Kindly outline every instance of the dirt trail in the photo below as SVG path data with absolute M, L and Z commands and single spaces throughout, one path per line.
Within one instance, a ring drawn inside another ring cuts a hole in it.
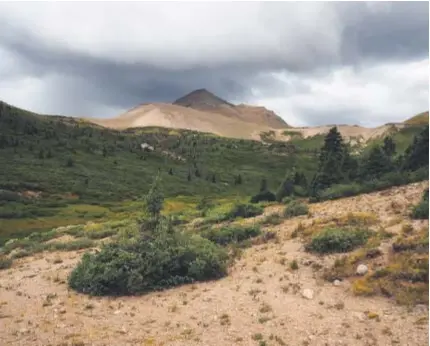
M 420 305 L 410 309 L 396 305 L 387 298 L 377 297 L 366 298 L 353 296 L 348 281 L 342 281 L 339 286 L 322 280 L 316 267 L 327 267 L 333 262 L 334 256 L 319 257 L 304 252 L 300 239 L 291 239 L 290 234 L 300 221 L 307 223 L 317 219 L 353 211 L 369 211 L 377 213 L 383 225 L 388 226 L 392 220 L 406 214 L 408 206 L 419 201 L 425 182 L 377 193 L 311 205 L 311 217 L 299 217 L 269 228 L 277 232 L 280 241 L 254 246 L 247 249 L 231 269 L 228 277 L 217 281 L 188 285 L 140 297 L 114 298 L 91 298 L 68 290 L 65 279 L 84 252 L 46 253 L 18 260 L 11 269 L 0 271 L 0 345 L 177 345 L 259 345 L 263 339 L 268 345 L 331 345 L 428 345 L 428 308 Z M 292 271 L 288 263 L 297 259 L 299 270 Z M 424 221 L 414 221 L 415 228 L 424 225 Z M 275 205 L 267 209 L 268 213 L 279 210 Z M 306 290 L 311 290 L 312 297 L 305 298 Z

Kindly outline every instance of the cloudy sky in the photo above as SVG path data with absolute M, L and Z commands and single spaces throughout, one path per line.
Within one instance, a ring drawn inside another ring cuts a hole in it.
M 356 124 L 371 126 L 401 120 L 429 108 L 429 2 L 336 2 L 276 2 L 266 3 L 250 2 L 186 3 L 146 2 L 100 3 L 78 2 L 14 3 L 1 2 L 0 7 L 0 100 L 36 112 L 74 116 L 113 117 L 139 104 L 147 102 L 171 102 L 194 89 L 205 88 L 232 102 L 262 105 L 273 110 L 294 126 L 329 124 Z

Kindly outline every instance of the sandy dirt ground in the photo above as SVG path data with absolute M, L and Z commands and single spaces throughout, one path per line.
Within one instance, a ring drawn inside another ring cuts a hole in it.
M 231 268 L 229 275 L 221 280 L 184 286 L 138 297 L 104 298 L 92 298 L 68 290 L 66 282 L 68 275 L 79 260 L 83 252 L 44 253 L 17 260 L 11 269 L 0 271 L 0 345 L 41 345 L 80 345 L 292 345 L 333 346 L 348 345 L 428 345 L 428 307 L 420 305 L 410 308 L 399 306 L 385 297 L 356 297 L 351 293 L 349 281 L 345 280 L 338 285 L 322 280 L 315 264 L 323 268 L 331 265 L 336 256 L 315 256 L 305 252 L 299 238 L 292 239 L 290 235 L 299 222 L 310 223 L 314 220 L 352 212 L 372 212 L 377 214 L 383 226 L 388 227 L 392 219 L 406 216 L 410 204 L 418 202 L 428 181 L 361 196 L 310 205 L 311 216 L 298 217 L 269 228 L 278 234 L 278 241 L 254 246 L 246 250 Z M 296 259 L 300 269 L 293 271 L 287 264 Z M 281 210 L 278 205 L 266 209 L 266 214 Z M 426 221 L 412 221 L 413 227 L 422 227 Z M 394 233 L 399 227 L 395 225 L 389 229 Z

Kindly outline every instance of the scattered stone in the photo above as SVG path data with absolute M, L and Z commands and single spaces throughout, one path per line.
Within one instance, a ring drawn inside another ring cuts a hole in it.
M 28 334 L 29 332 L 29 330 L 25 328 L 21 328 L 19 331 L 20 334 Z
M 308 266 L 309 266 L 314 263 L 314 261 L 310 259 L 304 259 L 302 262 L 303 265 Z
M 333 285 L 336 286 L 340 286 L 341 285 L 341 281 L 339 280 L 334 280 Z
M 356 270 L 356 274 L 362 276 L 366 274 L 367 274 L 368 270 L 368 267 L 366 265 L 362 264 L 360 264 L 357 268 Z
M 66 309 L 63 307 L 59 309 L 59 313 L 61 314 L 65 314 L 66 313 Z
M 114 313 L 114 315 L 117 315 L 121 313 L 121 311 L 120 310 L 116 310 Z
M 314 291 L 311 289 L 304 289 L 302 292 L 302 297 L 307 299 L 312 300 L 314 296 Z

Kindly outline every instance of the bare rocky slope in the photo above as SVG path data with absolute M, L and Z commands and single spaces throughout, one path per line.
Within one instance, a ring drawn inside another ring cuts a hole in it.
M 423 189 L 428 186 L 428 181 L 360 196 L 310 205 L 310 215 L 297 217 L 266 227 L 277 234 L 277 239 L 247 248 L 231 268 L 228 276 L 217 281 L 189 285 L 136 297 L 106 298 L 93 298 L 70 291 L 66 285 L 67 276 L 85 251 L 42 253 L 16 260 L 11 269 L 0 271 L 0 345 L 41 346 L 126 345 L 289 345 L 300 346 L 401 345 L 420 346 L 428 344 L 428 308 L 424 304 L 408 307 L 398 305 L 391 299 L 379 296 L 357 296 L 352 293 L 352 278 L 335 283 L 323 280 L 320 273 L 333 265 L 338 255 L 318 256 L 305 252 L 301 238 L 294 238 L 293 233 L 300 223 L 308 227 L 326 220 L 339 220 L 353 213 L 362 217 L 370 217 L 376 223 L 371 227 L 398 235 L 404 225 L 408 225 L 408 232 L 414 232 L 428 226 L 427 221 L 409 220 L 408 208 L 420 200 Z M 364 259 L 362 263 L 368 265 L 370 273 L 390 259 L 389 250 L 392 239 L 385 238 L 379 246 L 383 255 L 375 259 Z M 266 215 L 282 210 L 282 205 L 266 207 Z M 295 270 L 289 265 L 295 260 L 298 264 Z M 263 215 L 247 222 L 259 221 Z M 60 238 L 67 242 L 71 236 Z
M 114 118 L 91 118 L 85 119 L 101 126 L 117 129 L 122 129 L 138 127 L 163 127 L 177 129 L 185 129 L 211 133 L 221 136 L 236 138 L 260 140 L 264 138 L 264 133 L 271 133 L 272 139 L 283 141 L 289 141 L 296 132 L 304 138 L 327 133 L 331 126 L 303 127 L 291 127 L 283 119 L 273 112 L 263 107 L 242 104 L 235 105 L 213 94 L 205 89 L 198 89 L 178 99 L 172 103 L 148 103 L 137 106 Z M 388 124 L 373 128 L 367 128 L 355 125 L 337 125 L 340 132 L 345 139 L 359 143 L 364 143 L 371 139 L 377 138 L 385 135 L 394 129 L 400 129 L 411 124 L 407 122 Z

